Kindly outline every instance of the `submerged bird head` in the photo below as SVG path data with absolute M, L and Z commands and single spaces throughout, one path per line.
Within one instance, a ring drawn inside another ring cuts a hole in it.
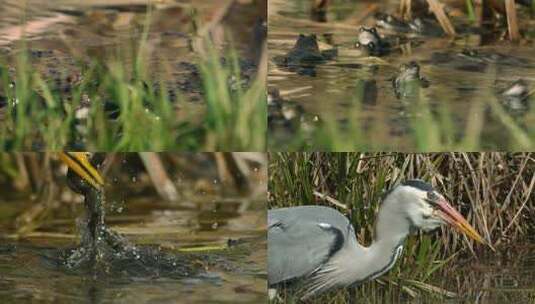
M 59 155 L 60 159 L 68 166 L 67 179 L 69 187 L 75 192 L 84 195 L 88 194 L 90 192 L 102 192 L 104 184 L 103 178 L 101 176 L 89 159 L 89 153 L 83 152 L 61 152 Z M 100 161 L 98 158 L 96 161 Z
M 410 224 L 411 228 L 416 228 L 427 232 L 435 229 L 443 224 L 447 224 L 476 241 L 482 243 L 484 242 L 483 238 L 477 232 L 458 211 L 453 208 L 443 195 L 436 191 L 430 184 L 420 180 L 408 180 L 395 187 L 391 192 L 386 195 L 384 208 L 390 210 L 390 213 L 397 217 L 404 217 Z

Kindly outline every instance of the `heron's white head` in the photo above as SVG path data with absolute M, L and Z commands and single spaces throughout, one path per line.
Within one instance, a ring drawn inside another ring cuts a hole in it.
M 407 220 L 411 228 L 420 229 L 427 232 L 437 228 L 442 224 L 448 224 L 475 240 L 483 243 L 483 239 L 461 214 L 454 209 L 448 202 L 443 195 L 436 191 L 430 184 L 420 180 L 407 180 L 394 188 L 385 198 L 382 208 L 387 209 L 390 219 L 385 218 L 386 222 L 398 220 L 399 221 Z

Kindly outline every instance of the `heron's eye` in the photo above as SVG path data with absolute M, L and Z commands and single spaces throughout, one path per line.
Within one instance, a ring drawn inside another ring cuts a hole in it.
M 438 200 L 438 195 L 435 193 L 431 191 L 429 192 L 427 192 L 427 197 L 425 198 L 426 202 L 427 202 L 432 205 L 435 205 L 437 200 Z

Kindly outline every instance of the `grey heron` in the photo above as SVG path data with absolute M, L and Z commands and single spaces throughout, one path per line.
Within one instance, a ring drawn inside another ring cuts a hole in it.
M 68 166 L 67 177 L 67 181 L 70 188 L 75 192 L 84 196 L 84 202 L 87 212 L 87 221 L 89 230 L 87 234 L 83 237 L 82 241 L 88 243 L 94 243 L 98 236 L 98 227 L 104 227 L 103 194 L 104 180 L 92 163 L 98 163 L 104 160 L 99 157 L 94 157 L 91 161 L 89 158 L 89 153 L 81 152 L 59 152 L 59 158 Z
M 475 240 L 483 244 L 483 239 L 461 214 L 454 209 L 443 196 L 435 190 L 430 184 L 420 180 L 408 180 L 399 184 L 386 193 L 379 209 L 375 224 L 375 239 L 369 247 L 362 246 L 356 239 L 355 231 L 348 218 L 333 208 L 321 206 L 306 206 L 292 207 L 269 210 L 268 215 L 268 284 L 271 292 L 279 286 L 296 281 L 301 283 L 301 299 L 304 300 L 332 289 L 352 286 L 379 277 L 392 268 L 402 252 L 404 241 L 409 234 L 415 230 L 431 231 L 445 222 Z
M 140 260 L 141 257 L 135 246 L 129 244 L 127 240 L 117 233 L 107 227 L 104 220 L 105 215 L 104 206 L 104 180 L 98 171 L 95 167 L 102 163 L 105 157 L 104 154 L 95 153 L 89 158 L 89 153 L 83 152 L 61 152 L 58 157 L 68 166 L 67 177 L 67 182 L 71 190 L 83 196 L 86 212 L 86 216 L 83 227 L 81 227 L 81 240 L 80 247 L 70 252 L 63 263 L 69 268 L 82 268 L 89 265 L 95 272 L 97 269 L 97 264 L 103 264 L 98 267 L 104 267 L 108 271 L 112 268 L 111 264 L 114 259 L 128 258 L 134 256 L 136 260 Z

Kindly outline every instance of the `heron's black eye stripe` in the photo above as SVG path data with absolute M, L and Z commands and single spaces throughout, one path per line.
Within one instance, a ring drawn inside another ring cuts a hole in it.
M 426 201 L 427 201 L 432 204 L 435 204 L 438 199 L 438 196 L 433 192 L 429 191 L 428 193 L 427 191 L 427 196 Z

